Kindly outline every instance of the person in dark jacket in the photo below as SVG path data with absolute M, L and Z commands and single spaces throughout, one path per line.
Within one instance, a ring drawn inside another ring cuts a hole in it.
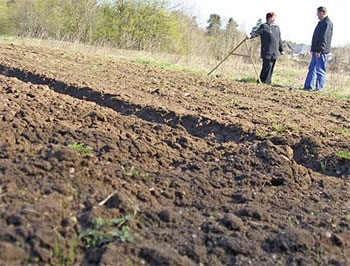
M 282 55 L 283 49 L 280 29 L 275 23 L 276 14 L 274 12 L 270 12 L 266 14 L 266 23 L 261 24 L 259 28 L 247 35 L 247 38 L 254 38 L 260 36 L 261 42 L 261 57 L 263 62 L 261 71 L 260 76 L 260 82 L 267 84 L 271 84 L 271 80 L 275 65 L 276 61 L 281 53 Z
M 311 49 L 311 53 L 312 57 L 310 62 L 309 67 L 308 73 L 304 85 L 304 90 L 313 91 L 311 90 L 318 91 L 324 89 L 325 85 L 326 78 L 326 74 L 327 56 L 330 52 L 331 48 L 331 43 L 333 31 L 333 24 L 329 18 L 327 14 L 327 9 L 322 6 L 317 9 L 317 14 L 319 21 L 314 31 L 312 39 Z

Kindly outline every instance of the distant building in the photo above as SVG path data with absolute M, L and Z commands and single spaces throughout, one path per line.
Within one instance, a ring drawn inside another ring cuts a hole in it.
M 294 50 L 293 59 L 299 61 L 309 61 L 311 57 L 310 51 L 311 47 L 311 45 L 296 44 L 294 48 Z
M 293 56 L 294 52 L 294 48 L 289 42 L 285 41 L 284 40 L 282 45 L 283 47 L 284 56 L 285 54 L 287 58 L 291 59 Z
M 297 54 L 305 54 L 310 52 L 311 46 L 309 45 L 295 45 L 294 49 L 294 53 Z

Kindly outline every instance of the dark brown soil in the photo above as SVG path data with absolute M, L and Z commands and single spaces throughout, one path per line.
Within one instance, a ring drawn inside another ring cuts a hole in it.
M 299 90 L 236 82 L 227 79 L 169 70 L 154 66 L 137 64 L 112 57 L 25 45 L 0 44 L 0 122 L 1 130 L 0 153 L 0 265 L 350 265 L 350 160 L 338 155 L 339 150 L 350 154 L 350 101 L 337 99 L 324 93 L 310 93 Z M 71 146 L 75 143 L 93 148 L 85 154 Z

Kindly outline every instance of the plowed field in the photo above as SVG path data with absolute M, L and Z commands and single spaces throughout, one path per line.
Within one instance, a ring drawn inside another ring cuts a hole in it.
M 236 82 L 228 79 L 166 69 L 150 65 L 138 64 L 120 58 L 35 46 L 1 43 L 0 51 L 0 265 L 350 265 L 350 157 L 350 101 L 338 99 L 324 93 L 312 93 L 292 89 Z

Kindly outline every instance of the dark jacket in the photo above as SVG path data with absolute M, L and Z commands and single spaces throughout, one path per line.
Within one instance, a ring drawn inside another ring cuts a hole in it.
M 318 23 L 313 34 L 311 47 L 311 51 L 313 52 L 317 52 L 321 53 L 326 54 L 330 53 L 331 47 L 331 43 L 333 31 L 333 24 L 329 18 L 328 19 L 328 16 L 318 22 Z
M 273 24 L 270 24 L 266 22 L 266 23 L 261 24 L 259 28 L 255 31 L 251 32 L 251 38 L 254 38 L 260 36 L 261 40 L 261 58 L 266 59 L 277 59 L 278 57 L 283 51 L 281 36 L 280 29 L 277 25 Z

